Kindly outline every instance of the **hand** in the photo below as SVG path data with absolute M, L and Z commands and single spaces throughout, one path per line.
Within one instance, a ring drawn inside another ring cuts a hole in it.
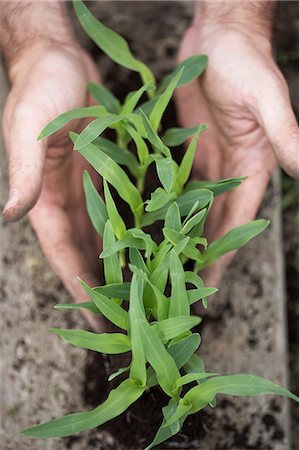
M 291 105 L 287 85 L 272 57 L 270 39 L 266 34 L 246 30 L 247 25 L 236 27 L 224 23 L 204 24 L 197 21 L 185 34 L 178 57 L 183 60 L 194 54 L 207 54 L 209 58 L 208 67 L 204 75 L 201 79 L 177 90 L 176 98 L 179 117 L 183 127 L 190 127 L 200 123 L 208 123 L 209 129 L 200 138 L 194 165 L 195 174 L 204 180 L 244 176 L 249 177 L 240 187 L 217 198 L 212 209 L 211 217 L 207 224 L 207 234 L 210 242 L 215 240 L 233 228 L 254 219 L 262 200 L 269 180 L 278 162 L 291 176 L 299 177 L 299 135 L 297 123 Z M 203 273 L 207 285 L 216 286 L 233 255 L 231 252 Z
M 97 257 L 100 252 L 100 243 L 97 239 L 87 216 L 82 183 L 82 173 L 86 167 L 92 176 L 92 168 L 86 163 L 78 152 L 74 152 L 68 136 L 69 129 L 76 130 L 84 124 L 77 122 L 57 133 L 48 140 L 37 141 L 37 136 L 46 124 L 60 114 L 71 109 L 87 105 L 89 101 L 86 94 L 86 84 L 90 81 L 98 82 L 97 70 L 89 57 L 81 48 L 75 46 L 33 45 L 9 66 L 9 72 L 12 85 L 5 107 L 3 122 L 4 137 L 9 159 L 10 196 L 3 213 L 7 220 L 18 220 L 29 211 L 30 221 L 37 234 L 42 248 L 52 267 L 76 301 L 88 301 L 87 297 L 76 277 L 79 276 L 91 285 L 97 284 L 99 261 Z M 86 316 L 94 329 L 99 329 L 101 325 L 88 311 Z

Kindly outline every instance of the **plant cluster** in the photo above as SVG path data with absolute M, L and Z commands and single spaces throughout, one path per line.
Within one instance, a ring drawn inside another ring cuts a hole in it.
M 98 21 L 81 1 L 75 1 L 74 6 L 80 22 L 87 33 L 110 58 L 119 64 L 140 74 L 143 83 L 140 89 L 128 94 L 122 105 L 104 85 L 88 84 L 88 90 L 100 105 L 77 109 L 64 113 L 45 127 L 40 136 L 44 138 L 60 129 L 70 120 L 89 117 L 94 118 L 79 135 L 75 133 L 69 134 L 75 147 L 103 178 L 104 201 L 97 191 L 88 173 L 83 174 L 87 208 L 94 227 L 103 240 L 103 250 L 100 256 L 103 261 L 105 285 L 92 288 L 80 280 L 91 301 L 79 304 L 56 305 L 58 309 L 85 308 L 95 314 L 102 314 L 117 328 L 117 332 L 99 334 L 81 330 L 52 329 L 52 331 L 72 345 L 107 354 L 118 354 L 130 352 L 130 364 L 110 375 L 109 381 L 121 375 L 126 378 L 115 388 L 111 390 L 106 401 L 91 411 L 71 414 L 22 431 L 27 436 L 46 438 L 63 437 L 96 427 L 118 416 L 151 388 L 158 385 L 169 398 L 169 403 L 163 407 L 163 420 L 148 450 L 178 433 L 187 417 L 210 405 L 214 406 L 217 393 L 243 396 L 275 393 L 299 401 L 298 397 L 271 382 L 256 376 L 240 374 L 221 376 L 215 373 L 207 373 L 197 351 L 201 341 L 199 333 L 190 331 L 201 322 L 201 318 L 191 314 L 191 306 L 200 300 L 207 308 L 207 298 L 218 290 L 205 286 L 198 273 L 226 253 L 241 247 L 269 225 L 266 220 L 257 220 L 237 228 L 210 244 L 203 235 L 205 222 L 215 197 L 238 186 L 243 178 L 226 179 L 213 182 L 189 181 L 198 138 L 208 128 L 203 123 L 193 128 L 171 128 L 160 136 L 162 116 L 176 88 L 195 79 L 202 74 L 207 64 L 207 57 L 203 55 L 193 56 L 183 62 L 157 86 L 151 70 L 134 57 L 124 39 Z M 150 198 L 143 199 L 144 181 L 150 164 L 155 165 L 160 186 L 152 192 Z M 128 229 L 117 208 L 115 193 L 128 204 L 134 219 L 134 227 Z M 158 243 L 143 228 L 158 221 L 163 221 L 162 237 Z M 174 148 L 185 142 L 189 137 L 190 142 L 179 165 L 173 158 Z M 116 143 L 100 136 L 108 127 L 116 132 Z M 123 280 L 123 269 L 127 262 L 131 277 L 129 283 Z M 194 270 L 186 270 L 184 266 L 187 261 L 193 264 Z M 149 99 L 140 105 L 144 93 Z

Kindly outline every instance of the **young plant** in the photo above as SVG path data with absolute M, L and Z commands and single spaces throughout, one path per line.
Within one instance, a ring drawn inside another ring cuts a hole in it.
M 269 222 L 265 220 L 256 220 L 231 231 L 209 245 L 204 235 L 205 222 L 215 197 L 240 185 L 243 178 L 226 179 L 213 182 L 198 181 L 188 182 L 199 137 L 208 127 L 202 123 L 191 129 L 173 128 L 160 135 L 162 116 L 176 88 L 197 78 L 207 66 L 207 57 L 203 55 L 194 56 L 183 62 L 157 86 L 151 70 L 132 55 L 125 40 L 99 22 L 81 1 L 75 1 L 74 5 L 78 17 L 85 31 L 112 60 L 140 74 L 143 84 L 139 90 L 129 93 L 122 105 L 106 87 L 88 84 L 88 91 L 101 105 L 73 110 L 63 114 L 46 126 L 39 138 L 45 138 L 64 126 L 70 120 L 86 117 L 95 117 L 79 135 L 75 133 L 69 134 L 75 147 L 103 178 L 104 200 L 97 191 L 86 171 L 83 176 L 87 208 L 94 227 L 103 240 L 103 250 L 100 256 L 103 261 L 105 284 L 91 289 L 84 281 L 79 280 L 90 298 L 89 303 L 57 305 L 58 309 L 82 308 L 103 316 L 115 326 L 116 332 L 99 334 L 80 330 L 66 330 L 54 328 L 53 332 L 72 345 L 107 354 L 130 353 L 130 364 L 110 375 L 109 381 L 121 375 L 126 377 L 116 388 L 111 390 L 105 402 L 91 411 L 71 414 L 25 430 L 24 435 L 41 438 L 65 437 L 99 426 L 121 414 L 152 387 L 159 386 L 169 398 L 169 403 L 162 408 L 163 420 L 148 450 L 179 432 L 188 416 L 214 404 L 217 394 L 248 396 L 264 394 L 277 394 L 299 401 L 298 397 L 268 380 L 252 375 L 238 374 L 221 376 L 216 373 L 205 373 L 204 363 L 197 353 L 201 341 L 199 333 L 191 330 L 201 322 L 201 317 L 192 315 L 192 305 L 199 300 L 207 308 L 207 298 L 218 290 L 205 286 L 198 272 L 213 263 L 224 254 L 241 247 L 267 227 Z M 147 200 L 143 198 L 144 179 L 151 163 L 155 166 L 160 185 Z M 111 186 L 128 205 L 134 218 L 134 227 L 128 229 L 111 193 Z M 158 242 L 142 228 L 163 220 L 162 239 Z M 192 138 L 180 164 L 173 159 L 171 148 L 183 144 L 188 138 Z M 116 144 L 100 136 L 108 127 L 116 131 Z M 124 283 L 123 268 L 127 263 L 132 279 Z M 193 263 L 194 271 L 184 269 L 186 261 Z M 140 104 L 145 93 L 149 100 Z M 136 148 L 134 153 L 129 150 L 129 146 Z

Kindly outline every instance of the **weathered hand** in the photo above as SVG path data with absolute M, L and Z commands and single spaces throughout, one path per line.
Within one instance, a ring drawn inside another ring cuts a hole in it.
M 221 196 L 215 201 L 210 220 L 207 225 L 208 239 L 213 241 L 231 229 L 253 219 L 259 207 L 271 175 L 278 164 L 294 177 L 299 177 L 299 135 L 297 123 L 291 106 L 287 85 L 272 57 L 269 35 L 246 29 L 247 25 L 236 27 L 231 23 L 207 23 L 196 20 L 184 36 L 179 55 L 180 61 L 194 54 L 207 54 L 209 58 L 208 68 L 201 79 L 177 90 L 176 98 L 179 116 L 182 125 L 188 127 L 201 123 L 207 123 L 210 129 L 200 136 L 194 167 L 194 173 L 202 179 L 213 180 L 238 176 L 248 176 L 247 180 L 235 190 Z M 205 278 L 208 285 L 216 286 L 233 255 L 230 253 L 205 272 Z
M 47 141 L 37 141 L 37 136 L 46 124 L 60 114 L 70 109 L 87 105 L 89 100 L 86 94 L 86 82 L 91 81 L 99 81 L 95 66 L 87 54 L 78 46 L 53 46 L 33 45 L 8 68 L 12 85 L 5 107 L 3 122 L 4 137 L 9 159 L 10 196 L 3 213 L 7 220 L 16 220 L 22 217 L 29 211 L 29 217 L 39 239 L 42 248 L 52 267 L 76 301 L 86 301 L 87 298 L 76 277 L 81 276 L 87 283 L 94 285 L 96 281 L 98 264 L 97 256 L 100 251 L 100 243 L 96 238 L 87 216 L 82 183 L 82 173 L 87 166 L 91 174 L 92 170 L 78 152 L 74 152 L 68 136 L 68 131 L 80 128 L 82 123 L 72 123 L 72 126 L 57 133 Z M 99 328 L 99 323 L 90 315 L 86 315 L 93 328 Z

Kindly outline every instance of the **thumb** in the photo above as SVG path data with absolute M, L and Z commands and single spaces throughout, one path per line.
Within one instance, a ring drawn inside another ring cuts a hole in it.
M 38 111 L 26 104 L 21 106 L 17 105 L 11 114 L 10 102 L 9 98 L 3 116 L 3 129 L 5 146 L 8 153 L 9 167 L 9 198 L 3 211 L 3 215 L 7 220 L 12 221 L 22 218 L 35 204 L 39 196 L 41 189 L 46 150 L 46 141 L 37 141 L 37 137 L 42 128 L 43 123 L 39 116 Z
M 255 115 L 261 127 L 263 128 L 279 164 L 289 175 L 299 179 L 299 131 L 297 121 L 291 105 L 289 94 L 288 87 L 282 75 L 278 72 L 277 76 L 273 77 L 273 74 L 267 76 L 267 80 L 262 84 L 263 88 L 258 92 L 256 103 L 257 108 Z

